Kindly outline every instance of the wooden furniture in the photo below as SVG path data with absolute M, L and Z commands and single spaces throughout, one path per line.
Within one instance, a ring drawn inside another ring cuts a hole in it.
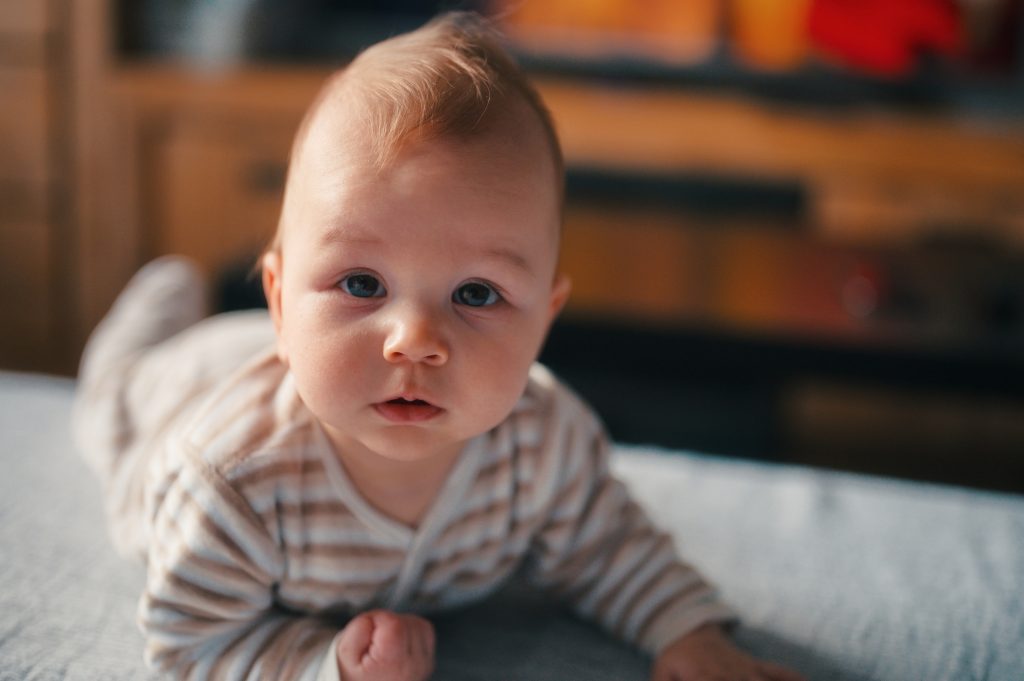
M 68 220 L 66 202 L 68 194 L 68 99 L 65 85 L 66 73 L 62 66 L 66 37 L 60 3 L 0 1 L 0 319 L 4 320 L 0 338 L 0 361 L 3 365 L 39 369 L 66 369 L 68 323 L 64 272 L 67 265 Z
M 569 202 L 562 261 L 575 283 L 568 316 L 814 341 L 874 345 L 909 329 L 917 322 L 861 315 L 859 268 L 935 234 L 985 240 L 1010 263 L 1024 252 L 1024 125 L 1018 116 L 870 106 L 828 108 L 760 99 L 733 91 L 655 87 L 545 76 L 535 80 L 556 121 L 569 165 L 642 175 L 753 179 L 799 187 L 806 204 L 800 215 L 768 230 L 758 217 L 700 219 L 654 208 Z M 0 2 L 0 160 L 0 309 L 8 329 L 0 337 L 0 365 L 71 373 L 84 340 L 132 273 L 147 260 L 167 251 L 191 254 L 211 275 L 258 253 L 276 225 L 291 136 L 330 67 L 251 64 L 213 71 L 126 58 L 114 50 L 114 4 L 108 0 Z M 835 438 L 862 437 L 890 422 L 889 412 L 920 414 L 926 407 L 911 395 L 885 400 L 886 388 L 850 389 L 845 385 L 802 380 L 793 385 L 780 412 L 808 452 Z M 1010 425 L 1024 408 L 1015 399 L 978 414 L 966 428 L 997 428 L 1001 450 L 1021 443 L 1019 429 Z M 976 413 L 939 399 L 942 406 L 917 422 L 947 423 L 949 413 Z M 955 322 L 923 331 L 929 341 L 959 340 Z

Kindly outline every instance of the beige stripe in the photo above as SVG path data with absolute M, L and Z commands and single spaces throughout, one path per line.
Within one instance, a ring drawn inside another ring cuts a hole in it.
M 314 658 L 319 658 L 327 652 L 323 645 L 335 636 L 336 632 L 325 625 L 308 622 L 308 626 L 302 631 L 303 638 L 294 648 L 291 652 L 282 671 L 282 678 L 296 678 L 312 663 Z
M 704 582 L 697 582 L 697 583 L 681 589 L 674 594 L 668 597 L 645 618 L 640 624 L 636 638 L 637 642 L 645 640 L 649 630 L 661 615 L 670 607 L 680 602 L 685 601 L 701 591 L 709 591 L 709 587 Z
M 317 558 L 346 559 L 364 561 L 368 562 L 374 560 L 399 562 L 408 554 L 405 550 L 397 548 L 367 544 L 338 544 L 310 543 L 308 544 L 288 544 L 285 549 L 289 557 Z
M 491 503 L 485 507 L 459 518 L 452 524 L 447 527 L 435 541 L 435 545 L 443 545 L 452 541 L 452 536 L 471 535 L 479 533 L 479 528 L 494 522 L 496 518 L 507 515 L 512 505 L 510 499 L 502 499 Z
M 253 571 L 245 566 L 253 568 L 260 574 L 265 574 L 253 562 L 249 555 L 210 517 L 192 495 L 186 485 L 178 487 L 180 503 L 175 513 L 164 513 L 166 522 L 161 526 L 166 530 L 173 532 L 177 548 L 174 556 L 175 562 L 187 561 L 198 566 L 226 576 L 237 576 L 246 583 L 251 583 L 256 580 Z M 216 561 L 197 554 L 191 548 L 190 543 L 200 543 L 211 548 L 219 554 L 226 554 L 225 561 Z M 202 531 L 198 538 L 191 532 L 185 532 L 179 521 L 188 515 L 192 514 Z M 171 537 L 158 538 L 165 544 Z M 270 576 L 264 575 L 269 583 Z M 216 544 L 208 540 L 216 540 Z
M 649 561 L 654 555 L 658 554 L 668 541 L 668 536 L 660 536 L 642 555 L 636 556 L 630 567 L 623 570 L 621 578 L 615 583 L 608 586 L 608 591 L 605 596 L 600 599 L 594 608 L 595 616 L 602 620 L 606 619 L 608 610 L 612 604 L 621 593 L 621 587 L 633 578 L 636 566 L 642 565 Z M 628 545 L 629 553 L 636 553 L 636 539 L 631 536 L 628 543 L 623 541 L 623 545 Z M 649 528 L 643 528 L 648 536 L 652 533 Z M 608 566 L 614 565 L 615 560 L 608 560 Z M 661 570 L 656 576 L 660 576 L 665 570 Z M 634 596 L 634 601 L 638 599 L 638 596 Z
M 581 474 L 571 480 L 558 490 L 553 499 L 549 504 L 545 514 L 549 517 L 553 515 L 557 509 L 559 509 L 568 504 L 576 504 L 578 500 L 584 493 L 586 487 L 587 477 Z
M 181 670 L 180 677 L 186 679 L 190 678 L 194 674 L 195 668 L 199 661 L 192 659 L 187 662 Z M 180 664 L 176 661 L 185 656 L 185 651 L 181 651 L 177 654 L 170 657 L 173 661 L 174 659 L 173 666 Z
M 260 656 L 263 666 L 264 675 L 271 674 L 270 678 L 281 679 L 291 678 L 283 673 L 288 657 L 297 652 L 295 642 L 298 637 L 303 633 L 303 625 L 311 627 L 312 623 L 308 620 L 293 620 L 279 630 L 267 640 L 267 644 Z
M 626 630 L 626 625 L 635 611 L 636 611 L 650 600 L 652 594 L 666 583 L 678 580 L 680 584 L 680 589 L 688 590 L 694 587 L 699 588 L 708 587 L 695 574 L 685 566 L 677 562 L 671 562 L 656 573 L 630 601 L 618 620 L 615 630 L 622 635 Z
M 590 527 L 606 522 L 610 517 L 617 526 L 622 524 L 621 512 L 616 509 L 603 509 L 609 497 L 618 491 L 615 484 L 607 480 L 593 495 L 578 500 L 574 499 L 571 504 L 582 506 L 564 519 L 554 521 L 544 527 L 542 531 L 549 543 L 566 548 L 579 539 L 579 535 L 586 533 Z M 570 535 L 564 537 L 560 535 L 566 534 Z
M 198 475 L 214 488 L 217 499 L 232 509 L 238 519 L 248 526 L 249 533 L 248 537 L 259 543 L 264 543 L 267 551 L 277 551 L 264 525 L 259 517 L 246 502 L 241 494 L 212 470 L 193 452 L 188 452 Z M 204 528 L 210 528 L 210 534 L 225 542 L 225 546 L 233 551 L 239 559 L 256 568 L 256 564 L 226 532 L 214 524 L 203 508 L 189 493 L 188 495 L 192 502 L 202 515 Z
M 316 476 L 326 479 L 326 469 L 322 460 L 318 459 L 293 459 L 281 460 L 276 458 L 269 459 L 269 463 L 252 469 L 240 475 L 233 476 L 231 482 L 239 488 L 247 490 L 269 480 L 297 484 L 297 481 L 291 480 L 292 477 L 304 478 Z
M 337 522 L 343 518 L 357 519 L 347 505 L 339 501 L 329 501 L 325 500 L 294 503 L 279 501 L 265 511 L 256 515 L 266 524 L 275 524 L 278 517 L 310 519 L 321 518 L 325 521 Z
M 473 488 L 480 487 L 489 488 L 498 483 L 493 479 L 512 470 L 511 462 L 507 457 L 503 457 L 498 460 L 489 464 L 478 473 Z
M 497 549 L 512 548 L 518 549 L 520 544 L 530 533 L 530 528 L 525 525 L 515 525 L 510 533 L 503 533 L 499 536 L 461 550 L 455 554 L 445 558 L 432 560 L 425 565 L 423 582 L 431 582 L 437 575 L 442 574 L 470 558 L 478 558 L 486 561 L 486 556 Z
M 475 589 L 495 582 L 504 577 L 523 559 L 523 555 L 517 552 L 502 558 L 495 567 L 485 572 L 481 572 L 468 568 L 458 572 L 451 577 L 449 588 Z
M 160 611 L 166 611 L 180 614 L 197 623 L 207 623 L 211 624 L 222 623 L 223 619 L 217 616 L 211 616 L 209 610 L 196 607 L 184 602 L 172 602 L 155 596 L 147 590 L 142 595 L 142 607 L 143 613 L 156 613 Z M 158 626 L 161 631 L 166 630 L 166 625 L 162 623 Z
M 574 589 L 574 577 L 582 573 L 584 567 L 595 560 L 594 556 L 601 552 L 601 547 L 610 540 L 608 536 L 599 536 L 588 544 L 574 551 L 568 560 L 556 565 L 546 577 L 553 589 L 567 595 Z
M 178 548 L 170 558 L 172 563 L 187 560 L 204 565 L 208 560 L 192 552 L 188 544 L 189 541 L 201 541 L 205 544 L 211 544 L 205 539 L 213 539 L 217 541 L 216 550 L 225 554 L 236 567 L 236 571 L 246 575 L 246 583 L 250 585 L 257 580 L 254 573 L 262 575 L 268 584 L 272 578 L 266 574 L 253 561 L 247 553 L 219 526 L 204 511 L 191 495 L 189 490 L 182 486 L 178 488 L 182 503 L 176 514 L 165 513 L 165 530 L 173 530 Z M 196 515 L 196 519 L 202 531 L 201 537 L 195 537 L 190 533 L 186 534 L 177 521 L 190 511 Z M 158 550 L 161 546 L 154 546 Z
M 241 656 L 239 649 L 244 647 L 249 640 L 261 627 L 257 626 L 237 633 L 236 638 L 218 654 L 215 664 L 210 668 L 209 679 L 221 679 L 226 678 L 226 670 Z M 247 678 L 252 670 L 254 662 L 260 658 L 258 653 L 249 660 L 249 664 L 245 668 L 243 674 L 234 678 Z M 269 634 L 268 640 L 272 640 L 279 632 L 280 626 L 276 626 Z M 259 624 L 266 624 L 265 620 L 260 620 Z
M 638 592 L 629 601 L 624 609 L 614 621 L 608 621 L 608 612 L 600 614 L 601 619 L 610 622 L 608 626 L 621 635 L 624 631 L 627 623 L 632 615 L 637 609 L 647 605 L 652 594 L 669 578 L 675 579 L 677 577 L 686 582 L 686 571 L 678 562 L 670 562 L 644 583 Z
M 170 593 L 175 595 L 175 603 L 178 603 L 178 599 L 188 599 L 185 603 L 207 603 L 215 606 L 220 610 L 231 612 L 243 612 L 251 610 L 251 604 L 244 600 L 228 596 L 193 583 L 181 576 L 173 573 L 166 573 L 162 575 L 164 581 L 170 588 Z
M 370 582 L 362 582 L 346 581 L 341 573 L 337 580 L 322 580 L 314 578 L 289 579 L 279 583 L 278 592 L 283 593 L 297 591 L 320 591 L 329 593 L 335 596 L 344 591 L 371 592 L 377 593 L 395 581 L 395 575 L 387 575 L 383 580 Z
M 157 490 L 153 495 L 152 512 L 149 521 L 150 526 L 153 525 L 169 493 L 176 485 L 182 473 L 180 466 L 172 470 L 168 469 L 165 476 L 159 476 L 167 478 L 161 482 Z
M 202 572 L 211 573 L 223 582 L 229 582 L 236 584 L 252 585 L 254 581 L 252 574 L 233 563 L 226 563 L 209 559 L 199 555 L 190 549 L 177 552 L 177 563 L 182 565 L 189 564 L 196 566 Z M 181 546 L 188 546 L 182 542 Z
M 351 614 L 353 604 L 359 608 L 366 604 L 375 600 L 394 584 L 394 577 L 389 577 L 384 582 L 369 584 L 358 584 L 350 582 L 326 583 L 313 580 L 291 580 L 281 585 L 277 593 L 276 602 L 282 606 L 298 612 L 313 613 L 330 613 L 338 611 Z
M 215 409 L 208 412 L 202 420 L 203 424 L 208 424 L 207 428 L 196 426 L 190 429 L 190 442 L 199 449 L 221 449 L 232 452 L 235 448 L 247 449 L 253 444 L 251 437 L 240 443 L 233 443 L 230 448 L 225 443 L 219 448 L 212 446 L 241 421 L 251 419 L 251 415 L 269 401 L 269 397 L 278 389 L 279 383 L 273 382 L 268 384 L 254 380 L 248 380 L 243 400 L 239 399 L 239 406 L 226 416 L 222 414 L 233 405 L 225 400 L 233 393 L 228 390 L 222 390 L 217 395 L 223 402 Z M 230 457 L 224 463 L 233 463 L 238 457 Z M 263 388 L 254 395 L 250 392 L 255 387 Z M 266 419 L 272 427 L 274 420 Z

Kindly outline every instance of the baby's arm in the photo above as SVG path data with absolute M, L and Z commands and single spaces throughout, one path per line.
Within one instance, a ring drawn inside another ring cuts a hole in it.
M 801 678 L 779 666 L 756 660 L 735 646 L 718 625 L 734 619 L 732 611 L 719 600 L 715 590 L 691 567 L 678 558 L 670 536 L 658 530 L 629 497 L 624 486 L 610 475 L 608 467 L 609 444 L 601 426 L 590 414 L 578 410 L 566 425 L 561 436 L 552 439 L 561 446 L 560 479 L 553 491 L 548 520 L 535 541 L 531 572 L 536 581 L 564 595 L 582 615 L 593 619 L 615 635 L 637 645 L 655 656 L 654 681 L 690 681 L 758 678 L 793 681 Z
M 584 407 L 571 403 L 561 410 L 561 433 L 551 439 L 557 479 L 550 492 L 546 522 L 534 540 L 530 573 L 534 581 L 566 598 L 582 616 L 595 620 L 614 635 L 655 654 L 675 639 L 705 624 L 733 620 L 735 614 L 720 601 L 715 590 L 692 567 L 678 559 L 671 536 L 658 530 L 630 497 L 624 485 L 609 473 L 609 444 L 599 423 Z
M 182 448 L 180 455 L 173 458 L 180 466 L 159 476 L 159 486 L 147 510 L 150 529 L 146 588 L 139 605 L 139 622 L 145 634 L 147 664 L 182 679 L 241 679 L 245 678 L 314 679 L 324 657 L 334 658 L 331 642 L 340 627 L 319 618 L 286 613 L 274 607 L 273 590 L 284 571 L 284 557 L 261 521 L 245 500 L 197 455 Z

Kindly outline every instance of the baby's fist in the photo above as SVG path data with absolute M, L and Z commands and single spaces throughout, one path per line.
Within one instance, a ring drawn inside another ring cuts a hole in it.
M 339 636 L 336 649 L 336 655 L 340 675 L 343 681 L 425 681 L 433 671 L 435 642 L 434 628 L 430 622 L 418 616 L 398 614 L 384 610 L 375 610 L 359 615 L 350 621 Z

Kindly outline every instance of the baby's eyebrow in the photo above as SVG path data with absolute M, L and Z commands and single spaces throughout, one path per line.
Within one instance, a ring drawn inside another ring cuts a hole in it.
M 383 239 L 373 234 L 355 233 L 345 229 L 337 228 L 331 228 L 322 232 L 319 238 L 319 243 L 321 247 L 333 244 L 379 245 L 383 243 Z M 527 274 L 533 274 L 533 269 L 527 259 L 514 249 L 507 247 L 498 246 L 485 248 L 480 252 L 483 257 L 502 261 Z
M 521 270 L 528 274 L 532 273 L 532 269 L 526 259 L 516 251 L 506 248 L 487 248 L 483 253 L 484 256 L 504 261 Z
M 324 246 L 336 243 L 349 244 L 362 244 L 373 245 L 382 243 L 383 241 L 380 237 L 370 234 L 353 234 L 348 230 L 337 228 L 333 228 L 325 230 L 321 233 L 318 241 L 320 246 Z

